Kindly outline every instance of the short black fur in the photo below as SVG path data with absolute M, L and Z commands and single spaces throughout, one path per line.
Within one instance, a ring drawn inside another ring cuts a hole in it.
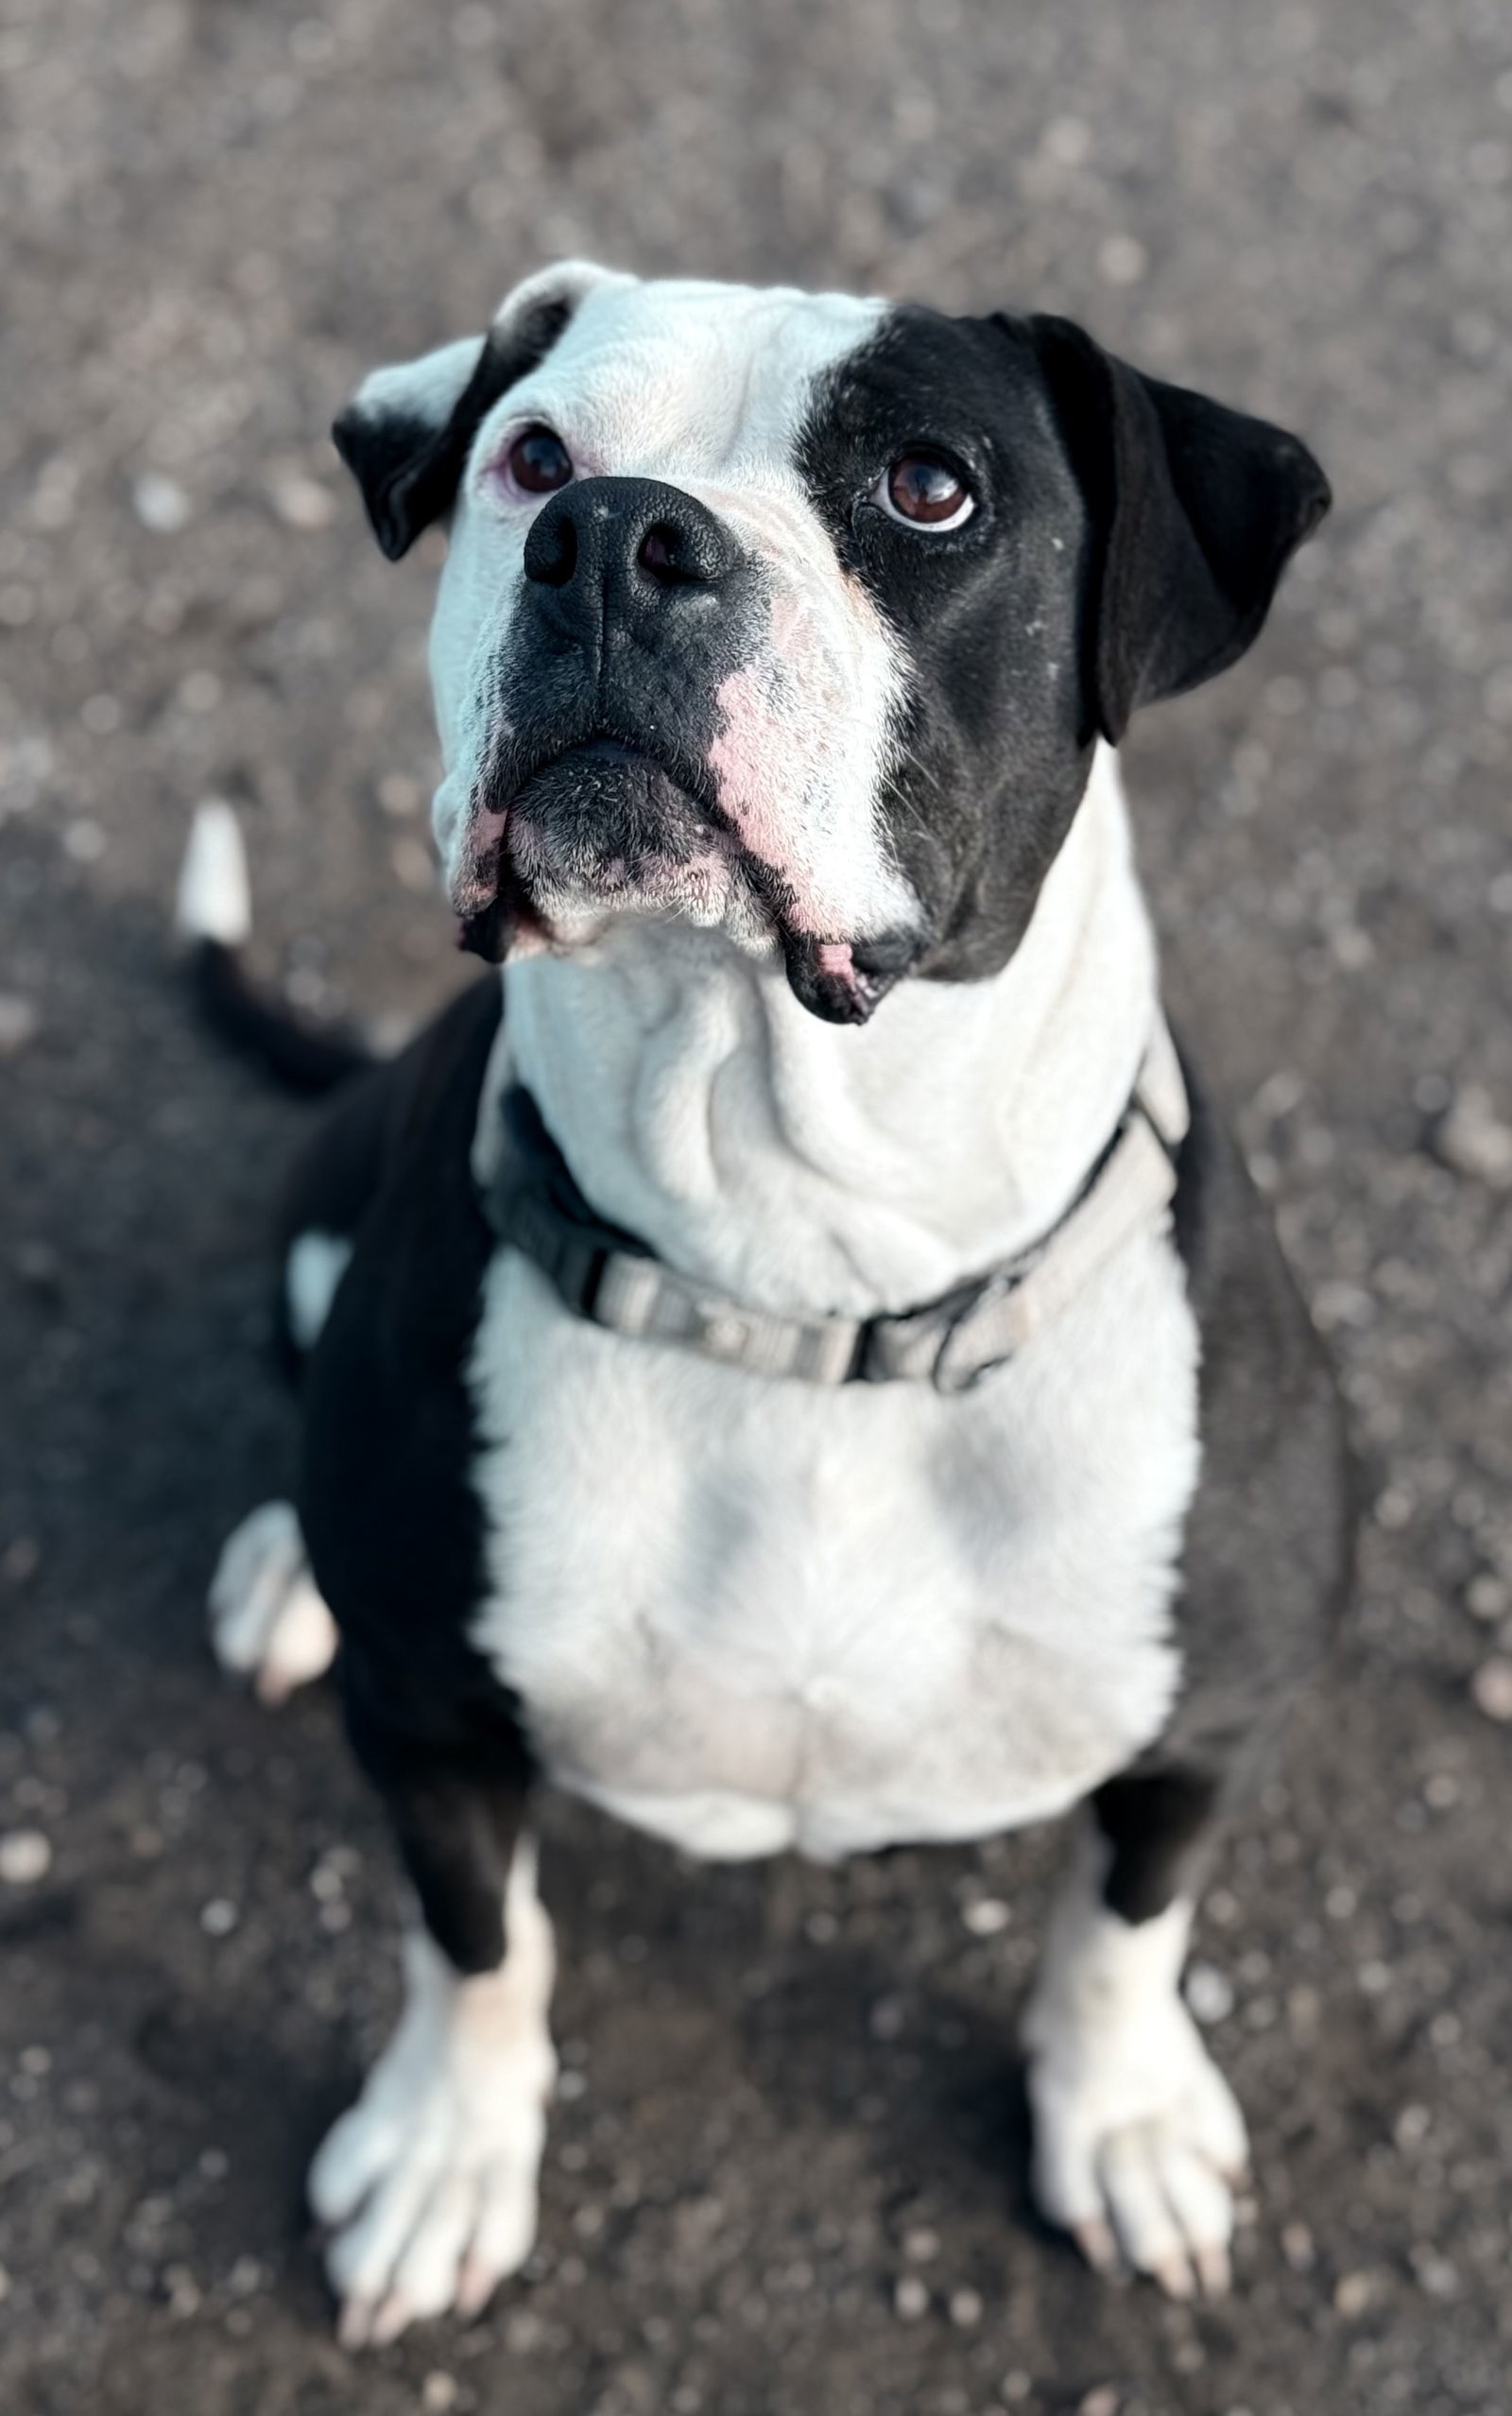
M 1284 562 L 1328 507 L 1328 486 L 1308 450 L 1283 431 L 1132 371 L 1067 321 L 1041 318 L 955 319 L 910 305 L 890 312 L 876 337 L 818 384 L 798 446 L 798 466 L 843 564 L 899 632 L 909 684 L 880 802 L 896 858 L 921 903 L 927 937 L 913 968 L 929 978 L 979 979 L 1001 970 L 1017 945 L 1084 790 L 1097 736 L 1118 737 L 1134 707 L 1195 684 L 1231 664 L 1258 635 Z M 872 498 L 890 459 L 919 446 L 938 447 L 962 464 L 977 501 L 972 516 L 946 534 L 901 527 Z
M 480 1087 L 501 1010 L 498 983 L 485 979 L 462 993 L 395 1065 L 374 1070 L 341 1099 L 289 1202 L 301 1224 L 352 1236 L 354 1251 L 303 1372 L 304 1456 L 297 1505 L 313 1575 L 339 1627 L 349 1729 L 359 1762 L 385 1798 L 433 1936 L 461 1971 L 493 1969 L 504 1954 L 504 1886 L 532 1770 L 515 1703 L 467 1639 L 468 1619 L 487 1590 L 481 1506 L 469 1474 L 477 1442 L 465 1374 L 493 1242 L 472 1182 L 469 1154 Z
M 1193 1894 L 1224 1817 L 1251 1795 L 1269 1767 L 1289 1708 L 1323 1674 L 1352 1577 L 1356 1514 L 1354 1470 L 1332 1368 L 1280 1251 L 1267 1209 L 1189 1056 L 1182 1056 L 1193 1119 L 1178 1158 L 1174 1229 L 1200 1336 L 1199 1393 L 1200 1475 L 1185 1522 L 1175 1617 L 1182 1658 L 1181 1691 L 1159 1743 L 1096 1798 L 1098 1820 L 1114 1852 L 1104 1892 L 1111 1907 L 1135 1922 L 1160 1913 L 1177 1893 Z

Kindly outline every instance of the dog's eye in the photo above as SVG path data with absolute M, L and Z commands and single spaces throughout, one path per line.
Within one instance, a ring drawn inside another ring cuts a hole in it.
M 891 518 L 912 527 L 938 533 L 963 526 L 975 509 L 975 500 L 961 467 L 946 454 L 921 448 L 909 451 L 893 461 L 873 491 L 870 500 Z
M 565 445 L 552 429 L 540 423 L 522 431 L 512 441 L 505 460 L 508 477 L 519 490 L 532 495 L 551 493 L 570 483 L 574 475 L 574 464 Z

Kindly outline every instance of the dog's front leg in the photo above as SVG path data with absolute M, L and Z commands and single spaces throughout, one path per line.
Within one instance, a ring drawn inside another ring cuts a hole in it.
M 326 2268 L 341 2305 L 341 2338 L 349 2347 L 390 2340 L 414 2321 L 447 2311 L 472 2314 L 528 2254 L 536 2231 L 538 2174 L 556 2062 L 546 2020 L 554 1968 L 553 1929 L 537 1894 L 534 1842 L 524 1830 L 524 1782 L 476 1778 L 385 1753 L 378 1768 L 363 1753 L 387 1800 L 421 1903 L 421 1924 L 406 1941 L 404 2010 L 356 2104 L 339 2119 L 317 2155 L 308 2183 L 313 2209 L 332 2232 Z
M 1120 1779 L 1102 1790 L 1054 1911 L 1042 1962 L 1022 2025 L 1034 2127 L 1034 2192 L 1046 2218 L 1071 2231 L 1094 2267 L 1108 2270 L 1122 2255 L 1175 2296 L 1219 2295 L 1228 2286 L 1234 2187 L 1247 2162 L 1244 2119 L 1181 1998 L 1179 1986 L 1215 1791 L 1203 1780 L 1157 1774 Z

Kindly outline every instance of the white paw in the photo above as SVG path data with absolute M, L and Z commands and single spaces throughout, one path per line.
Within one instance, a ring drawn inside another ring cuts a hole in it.
M 1247 2139 L 1237 2101 L 1210 2057 L 1186 2008 L 1174 1995 L 1132 2024 L 1103 2032 L 1036 2036 L 1027 2079 L 1034 2123 L 1034 2188 L 1046 2218 L 1071 2231 L 1094 2269 L 1115 2270 L 1121 2255 L 1174 2297 L 1220 2296 L 1228 2288 L 1234 2190 L 1247 2165 Z
M 295 1510 L 287 1501 L 271 1501 L 257 1508 L 236 1527 L 223 1547 L 208 1595 L 211 1645 L 221 1666 L 240 1676 L 251 1676 L 260 1698 L 270 1704 L 281 1701 L 299 1686 L 319 1676 L 332 1663 L 338 1642 L 335 1622 L 309 1572 Z
M 538 2174 L 556 2065 L 542 2012 L 511 1997 L 509 1971 L 482 1979 L 457 1981 L 424 1941 L 410 1941 L 410 1997 L 397 2032 L 374 2068 L 357 2104 L 339 2119 L 318 2152 L 309 2178 L 309 2200 L 318 2218 L 334 2231 L 325 2262 L 341 2308 L 339 2338 L 350 2348 L 390 2341 L 414 2321 L 452 2312 L 471 2318 L 528 2255 L 536 2235 Z

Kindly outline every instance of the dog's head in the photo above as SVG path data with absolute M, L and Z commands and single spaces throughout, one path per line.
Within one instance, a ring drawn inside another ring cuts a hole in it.
M 534 276 L 507 298 L 488 333 L 369 377 L 335 428 L 386 553 L 396 560 L 432 521 L 451 521 L 430 652 L 445 773 L 436 800 L 437 839 L 466 943 L 495 961 L 526 945 L 582 945 L 617 914 L 677 913 L 782 952 L 794 992 L 821 1017 L 861 1021 L 902 974 L 970 979 L 996 972 L 1014 950 L 1084 787 L 1096 738 L 1117 739 L 1134 707 L 1194 685 L 1233 663 L 1258 634 L 1285 561 L 1328 507 L 1327 482 L 1306 448 L 1282 431 L 1134 371 L 1069 322 L 1046 317 L 968 319 L 847 298 L 632 278 L 574 262 Z

